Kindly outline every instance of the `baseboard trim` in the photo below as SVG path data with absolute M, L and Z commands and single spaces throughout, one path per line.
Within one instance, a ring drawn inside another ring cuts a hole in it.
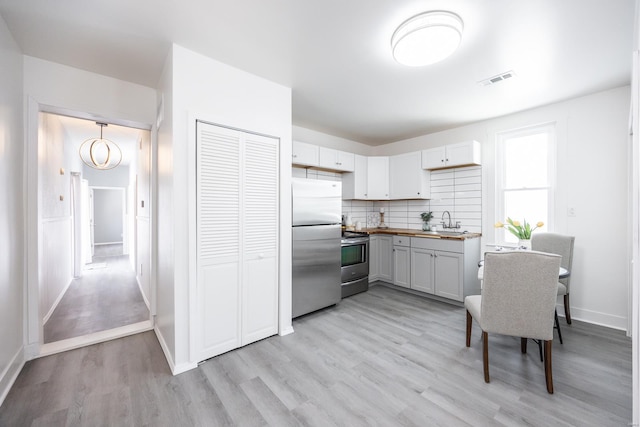
M 628 322 L 626 317 L 618 316 L 574 307 L 570 307 L 570 312 L 572 320 L 576 320 L 617 330 L 627 331 Z M 564 307 L 563 303 L 558 303 L 556 306 L 557 312 L 559 316 L 564 318 Z
M 155 332 L 164 354 L 170 369 L 173 375 L 175 376 L 193 369 L 197 368 L 197 363 L 189 363 L 175 364 L 172 356 L 165 339 L 162 334 L 159 328 L 156 326 L 154 329 Z
M 49 311 L 48 312 L 44 317 L 43 320 L 43 325 L 45 325 L 50 318 L 57 307 L 69 288 L 74 279 L 74 277 L 70 278 L 67 284 L 63 290 L 58 296 L 56 300 Z
M 279 332 L 278 336 L 285 336 L 294 333 L 294 330 L 292 326 L 288 326 L 290 327 L 285 328 Z
M 139 288 L 139 290 L 147 307 L 150 313 L 151 311 L 150 304 L 144 292 L 138 276 L 136 274 L 136 281 Z
M 19 374 L 26 363 L 24 355 L 24 348 L 22 345 L 0 375 L 0 406 L 2 405 L 5 399 L 16 380 Z
M 152 330 L 153 326 L 151 320 L 147 320 L 141 322 L 91 334 L 81 336 L 55 342 L 44 344 L 40 347 L 38 357 L 42 357 L 67 351 L 91 345 L 116 339 Z

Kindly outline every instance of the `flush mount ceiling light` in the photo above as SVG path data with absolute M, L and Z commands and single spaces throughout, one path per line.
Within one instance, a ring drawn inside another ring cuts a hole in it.
M 393 34 L 391 41 L 392 52 L 395 60 L 401 64 L 409 66 L 422 66 L 432 64 L 440 61 L 451 55 L 457 48 L 461 40 L 463 29 L 463 23 L 459 15 L 446 11 L 430 11 L 415 16 L 402 23 Z
M 96 125 L 100 126 L 100 138 L 91 138 L 84 141 L 80 146 L 79 153 L 82 160 L 86 165 L 96 169 L 103 170 L 113 169 L 119 165 L 122 160 L 122 153 L 118 145 L 111 141 L 103 138 L 103 129 L 108 124 L 96 122 Z

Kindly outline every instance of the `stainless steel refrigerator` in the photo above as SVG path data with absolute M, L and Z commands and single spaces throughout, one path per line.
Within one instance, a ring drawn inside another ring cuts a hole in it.
M 292 184 L 293 257 L 292 262 L 292 317 L 297 317 L 335 304 L 341 300 L 341 218 L 342 198 L 341 182 L 302 179 L 294 178 Z

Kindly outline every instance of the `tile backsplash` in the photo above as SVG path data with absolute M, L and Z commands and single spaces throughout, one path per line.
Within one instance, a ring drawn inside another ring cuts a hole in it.
M 377 227 L 380 221 L 380 208 L 384 208 L 386 225 L 393 228 L 422 229 L 420 214 L 427 211 L 433 211 L 432 223 L 441 226 L 442 217 L 445 211 L 450 212 L 452 225 L 459 221 L 461 225 L 461 230 L 482 233 L 482 171 L 481 166 L 471 166 L 435 171 L 431 171 L 431 200 L 403 200 L 383 201 L 343 200 L 342 205 L 343 215 L 350 214 L 354 224 L 359 221 L 368 227 Z M 292 167 L 292 177 L 341 181 L 342 175 L 338 173 L 294 167 Z M 445 214 L 444 221 L 448 223 L 448 218 Z

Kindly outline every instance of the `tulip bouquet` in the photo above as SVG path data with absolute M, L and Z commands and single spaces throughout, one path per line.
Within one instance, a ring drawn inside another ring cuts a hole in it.
M 532 232 L 538 228 L 544 226 L 544 222 L 538 222 L 535 227 L 532 228 L 530 224 L 525 219 L 522 224 L 518 221 L 515 221 L 510 218 L 507 218 L 507 223 L 505 224 L 501 222 L 496 222 L 495 228 L 505 228 L 512 234 L 516 237 L 521 240 L 530 240 Z

